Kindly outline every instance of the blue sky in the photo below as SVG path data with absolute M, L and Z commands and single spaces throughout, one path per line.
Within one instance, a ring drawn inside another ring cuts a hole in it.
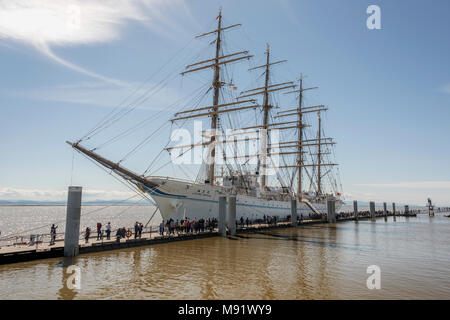
M 307 75 L 307 85 L 321 87 L 306 102 L 328 104 L 330 109 L 324 121 L 328 132 L 338 143 L 336 149 L 344 192 L 349 199 L 368 200 L 424 204 L 428 196 L 440 205 L 450 204 L 450 144 L 449 139 L 450 100 L 449 21 L 450 2 L 443 0 L 430 1 L 406 0 L 391 1 L 375 0 L 367 1 L 293 0 L 253 1 L 180 0 L 116 1 L 23 1 L 5 0 L 0 5 L 0 200 L 61 200 L 69 183 L 84 185 L 87 197 L 122 200 L 130 191 L 103 171 L 71 150 L 64 140 L 74 140 L 85 134 L 146 79 L 155 74 L 148 82 L 153 85 L 162 79 L 166 70 L 157 72 L 170 57 L 176 56 L 168 68 L 172 71 L 209 42 L 192 40 L 193 36 L 213 29 L 218 9 L 222 6 L 225 24 L 243 23 L 239 31 L 225 33 L 231 48 L 248 49 L 255 57 L 255 65 L 262 61 L 266 42 L 270 43 L 275 58 L 289 60 L 288 64 L 277 69 L 279 79 L 295 80 L 300 72 Z M 176 77 L 168 86 L 103 136 L 87 143 L 95 146 L 118 132 L 148 116 L 164 116 L 165 107 L 196 86 Z M 158 138 L 123 164 L 139 172 L 143 171 L 167 140 L 169 132 L 162 130 Z M 148 123 L 133 135 L 100 151 L 116 161 L 158 125 L 160 120 Z M 366 26 L 368 5 L 378 5 L 381 10 L 381 30 L 369 30 Z

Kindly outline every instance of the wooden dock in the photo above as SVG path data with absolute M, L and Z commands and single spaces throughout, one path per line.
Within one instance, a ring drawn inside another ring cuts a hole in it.
M 171 242 L 204 238 L 209 237 L 217 236 L 218 232 L 215 230 L 211 232 L 187 233 L 161 236 L 155 233 L 143 233 L 141 238 L 136 239 L 132 238 L 128 239 L 124 238 L 119 241 L 114 237 L 107 241 L 105 236 L 102 240 L 96 240 L 96 237 L 91 237 L 88 243 L 84 240 L 79 240 L 79 252 L 80 254 L 121 249 L 142 246 Z M 53 246 L 48 243 L 41 243 L 31 246 L 26 245 L 6 246 L 0 248 L 0 265 L 42 259 L 64 257 L 64 240 L 57 240 Z
M 82 254 L 96 252 L 115 250 L 173 242 L 191 240 L 219 236 L 219 231 L 215 228 L 212 232 L 208 231 L 195 233 L 182 233 L 178 234 L 161 236 L 155 232 L 151 232 L 143 233 L 141 238 L 135 239 L 134 238 L 117 240 L 112 235 L 110 240 L 106 240 L 105 236 L 101 241 L 92 236 L 87 244 L 84 239 L 79 241 L 79 253 Z M 8 246 L 0 247 L 0 265 L 36 260 L 40 259 L 57 258 L 64 256 L 64 240 L 57 240 L 53 246 L 48 243 L 38 243 L 37 245 L 29 246 L 24 244 L 20 245 Z M 293 227 L 290 222 L 280 222 L 270 225 L 266 224 L 255 224 L 248 227 L 238 225 L 237 234 L 259 231 Z M 304 220 L 299 222 L 298 227 L 305 225 L 327 223 L 326 220 Z M 355 220 L 355 217 L 342 217 L 336 222 L 350 221 Z M 370 216 L 360 216 L 358 220 L 369 220 Z M 379 214 L 376 218 L 383 218 Z

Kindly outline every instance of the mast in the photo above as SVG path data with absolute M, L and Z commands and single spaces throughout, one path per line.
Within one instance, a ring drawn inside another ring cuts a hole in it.
M 267 128 L 273 124 L 269 124 L 269 112 L 272 107 L 269 102 L 269 94 L 273 92 L 291 88 L 295 88 L 296 85 L 293 85 L 293 82 L 287 82 L 269 85 L 270 81 L 270 66 L 288 61 L 286 60 L 282 60 L 274 62 L 270 62 L 270 45 L 267 43 L 266 56 L 266 64 L 251 68 L 249 71 L 261 68 L 265 68 L 265 82 L 263 87 L 242 91 L 237 99 L 258 95 L 263 95 L 263 103 L 261 107 L 263 108 L 263 121 L 262 125 L 247 128 L 245 129 L 255 128 L 259 128 L 263 129 L 261 152 L 258 156 L 258 160 L 257 171 L 259 171 L 260 163 L 262 161 L 261 188 L 263 191 L 267 183 L 267 177 L 266 173 L 267 169 L 267 157 L 270 152 L 268 152 L 268 139 L 270 130 L 283 130 L 288 128 L 279 127 L 271 129 Z M 272 125 L 281 125 L 279 123 Z
M 181 75 L 211 68 L 215 71 L 212 83 L 213 93 L 213 101 L 212 106 L 187 110 L 182 112 L 178 112 L 175 116 L 186 113 L 193 113 L 202 110 L 208 110 L 207 112 L 196 114 L 192 114 L 172 119 L 174 121 L 198 117 L 211 116 L 211 136 L 208 143 L 204 144 L 209 146 L 208 157 L 208 162 L 206 166 L 207 181 L 213 186 L 215 183 L 215 165 L 217 129 L 219 114 L 257 107 L 256 105 L 229 109 L 222 108 L 243 103 L 254 102 L 254 100 L 248 100 L 240 102 L 219 104 L 220 96 L 220 90 L 223 84 L 220 80 L 221 72 L 221 66 L 230 63 L 253 57 L 252 55 L 247 55 L 248 51 L 238 52 L 220 56 L 221 51 L 222 31 L 239 26 L 240 24 L 222 27 L 222 10 L 220 9 L 217 18 L 217 29 L 209 32 L 198 35 L 197 38 L 213 34 L 217 34 L 215 40 L 216 44 L 215 57 L 185 66 L 187 70 L 181 73 Z M 226 60 L 223 59 L 234 57 L 234 58 Z M 204 65 L 206 63 L 210 64 Z
M 218 18 L 218 23 L 216 43 L 216 51 L 214 72 L 213 89 L 214 87 L 213 104 L 213 111 L 216 112 L 217 110 L 217 105 L 219 104 L 220 86 L 221 88 L 220 77 L 220 68 L 219 61 L 221 45 L 221 27 L 222 17 L 221 10 L 220 8 Z M 213 113 L 211 117 L 211 129 L 212 135 L 210 141 L 210 146 L 211 148 L 209 162 L 210 160 L 209 169 L 209 181 L 212 186 L 215 182 L 215 156 L 216 150 L 215 143 L 216 137 L 217 121 L 218 117 L 217 113 Z
M 262 151 L 263 156 L 262 159 L 262 174 L 261 187 L 264 191 L 266 184 L 266 178 L 267 156 L 267 151 L 268 153 L 267 146 L 268 133 L 267 129 L 268 127 L 269 105 L 269 93 L 268 91 L 270 75 L 270 47 L 267 43 L 266 57 L 266 61 L 265 82 L 264 91 L 263 112 L 264 110 L 263 127 L 264 131 L 263 132 L 264 135 L 262 141 L 263 142 Z
M 300 201 L 302 200 L 302 168 L 313 167 L 318 167 L 317 180 L 318 185 L 317 190 L 317 194 L 322 194 L 322 185 L 321 181 L 322 177 L 328 174 L 329 170 L 322 175 L 321 169 L 324 165 L 325 167 L 338 165 L 331 163 L 322 163 L 322 154 L 328 154 L 328 152 L 322 152 L 322 145 L 332 145 L 336 143 L 332 141 L 332 138 L 322 137 L 321 118 L 321 112 L 329 109 L 323 105 L 303 107 L 303 92 L 309 90 L 316 89 L 319 87 L 303 88 L 303 77 L 301 73 L 299 83 L 300 89 L 284 93 L 286 94 L 295 93 L 299 93 L 299 104 L 297 109 L 286 110 L 278 112 L 278 115 L 273 118 L 289 117 L 290 116 L 297 115 L 297 126 L 293 127 L 298 129 L 298 140 L 280 142 L 279 148 L 283 149 L 286 148 L 295 148 L 297 156 L 297 163 L 293 165 L 280 166 L 279 168 L 296 168 L 298 171 L 298 175 L 297 196 Z M 319 124 L 318 125 L 318 135 L 316 139 L 303 140 L 303 128 L 307 126 L 303 124 L 303 114 L 317 112 Z M 317 153 L 312 155 L 317 155 L 318 158 L 317 163 L 309 164 L 305 164 L 303 160 L 303 147 L 310 147 L 312 146 L 317 146 Z
M 297 197 L 300 202 L 302 199 L 302 168 L 304 167 L 303 162 L 303 146 L 309 146 L 308 144 L 304 145 L 305 142 L 314 142 L 317 140 L 303 140 L 303 128 L 307 126 L 303 124 L 303 114 L 308 113 L 314 111 L 321 110 L 325 107 L 322 105 L 303 108 L 303 92 L 308 90 L 317 89 L 317 87 L 303 88 L 303 75 L 301 72 L 299 80 L 299 90 L 296 90 L 288 92 L 286 94 L 298 92 L 298 97 L 299 101 L 298 108 L 293 110 L 289 110 L 281 111 L 277 117 L 282 117 L 292 115 L 298 115 L 297 121 L 298 135 L 298 140 L 294 142 L 297 147 L 297 167 L 298 171 L 297 190 Z M 293 142 L 287 142 L 287 144 L 291 144 Z M 292 111 L 297 111 L 293 113 Z M 320 138 L 318 141 L 320 142 Z
M 297 196 L 300 201 L 302 200 L 302 169 L 301 165 L 303 164 L 303 148 L 302 144 L 303 138 L 303 114 L 301 111 L 302 107 L 303 89 L 303 78 L 301 73 L 299 81 L 299 99 L 298 126 L 298 131 L 299 129 L 298 138 L 298 157 L 297 161 L 298 169 L 298 177 Z
M 317 192 L 319 196 L 322 192 L 321 187 L 321 147 L 322 143 L 320 143 L 318 145 L 318 155 L 317 153 L 318 161 L 317 165 L 318 169 L 318 185 Z M 321 140 L 321 115 L 319 111 L 318 113 L 318 141 L 320 142 Z

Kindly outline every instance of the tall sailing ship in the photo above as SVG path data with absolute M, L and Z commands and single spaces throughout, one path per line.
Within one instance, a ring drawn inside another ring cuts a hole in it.
M 304 88 L 304 78 L 301 74 L 297 82 L 291 81 L 272 83 L 272 67 L 287 61 L 271 61 L 271 47 L 267 45 L 264 64 L 250 68 L 249 72 L 256 70 L 263 71 L 264 81 L 262 86 L 237 93 L 232 79 L 227 79 L 226 68 L 228 64 L 244 61 L 252 58 L 248 51 L 243 51 L 223 54 L 223 32 L 241 25 L 223 26 L 222 12 L 217 18 L 217 29 L 200 35 L 195 38 L 215 36 L 215 57 L 187 65 L 181 75 L 213 69 L 213 79 L 208 91 L 212 93 L 212 105 L 187 109 L 175 113 L 169 122 L 176 123 L 210 117 L 210 129 L 201 131 L 202 141 L 191 144 L 166 146 L 165 150 L 172 156 L 172 160 L 195 148 L 201 148 L 206 155 L 195 180 L 188 181 L 173 177 L 138 174 L 126 168 L 120 163 L 106 159 L 97 152 L 82 145 L 83 139 L 68 143 L 75 149 L 104 167 L 119 175 L 121 179 L 135 186 L 137 190 L 155 201 L 163 219 L 208 218 L 218 217 L 218 196 L 236 195 L 237 218 L 261 219 L 265 216 L 284 217 L 290 215 L 290 199 L 297 199 L 298 216 L 320 215 L 326 213 L 327 200 L 333 200 L 338 210 L 342 203 L 340 190 L 335 175 L 335 165 L 330 159 L 331 150 L 335 143 L 332 138 L 324 137 L 321 114 L 329 109 L 325 105 L 304 106 L 305 92 L 318 87 Z M 292 108 L 281 108 L 273 103 L 275 94 L 295 95 L 298 104 Z M 252 125 L 242 125 L 243 114 L 249 111 L 255 112 Z M 317 131 L 305 120 L 313 115 L 317 115 Z M 308 127 L 313 134 L 308 137 Z M 250 145 L 256 146 L 250 153 Z M 326 187 L 326 177 L 330 183 Z

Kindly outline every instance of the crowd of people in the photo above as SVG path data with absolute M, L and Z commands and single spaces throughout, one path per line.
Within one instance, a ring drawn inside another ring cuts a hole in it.
M 198 221 L 195 217 L 192 221 L 188 218 L 179 220 L 177 219 L 176 221 L 171 218 L 171 219 L 164 221 L 164 220 L 160 223 L 159 228 L 159 233 L 161 236 L 168 235 L 175 235 L 175 233 L 179 234 L 184 233 L 195 233 L 208 231 L 212 232 L 216 228 L 218 223 L 216 218 L 202 219 L 204 218 L 198 219 Z
M 131 228 L 126 229 L 125 227 L 124 227 L 117 229 L 116 234 L 116 242 L 120 242 L 121 239 L 125 238 L 129 239 L 130 238 L 134 235 L 134 239 L 140 239 L 142 238 L 142 234 L 144 227 L 142 223 L 136 221 L 134 227 L 134 234 Z
M 159 233 L 161 236 L 168 235 L 205 232 L 213 232 L 218 226 L 218 222 L 217 218 L 199 219 L 195 218 L 191 220 L 188 218 L 177 220 L 172 219 L 162 221 L 158 228 Z M 136 221 L 133 233 L 133 228 L 120 227 L 116 231 L 115 237 L 118 242 L 122 239 L 130 239 L 134 234 L 134 239 L 141 239 L 144 227 L 142 223 Z M 263 219 L 251 220 L 247 217 L 245 220 L 243 217 L 236 221 L 236 227 L 249 227 L 254 224 L 258 224 L 262 223 L 272 225 L 278 223 L 278 218 L 275 216 L 264 215 Z M 99 221 L 96 226 L 97 235 L 96 239 L 97 241 L 105 239 L 107 240 L 111 240 L 112 227 L 109 221 L 105 226 Z M 51 227 L 50 236 L 50 246 L 55 243 L 57 226 L 53 224 Z M 89 243 L 92 231 L 88 225 L 84 231 L 84 237 L 85 243 Z
M 120 239 L 125 238 L 130 238 L 133 234 L 135 239 L 141 238 L 144 227 L 142 223 L 136 221 L 134 228 L 134 233 L 133 233 L 131 228 L 126 229 L 126 227 L 118 228 L 116 232 L 116 241 L 120 241 Z M 101 222 L 98 222 L 96 227 L 97 233 L 96 241 L 103 240 L 106 234 L 106 240 L 110 240 L 111 238 L 112 227 L 110 221 L 104 227 Z M 85 243 L 88 243 L 91 236 L 91 227 L 86 227 L 84 234 Z
M 199 219 L 195 218 L 191 220 L 188 218 L 176 220 L 172 219 L 162 221 L 158 227 L 158 231 L 161 236 L 167 235 L 184 234 L 204 232 L 213 232 L 218 226 L 218 222 L 217 218 Z M 261 224 L 276 225 L 277 222 L 288 221 L 291 216 L 287 216 L 285 219 L 274 216 L 264 215 L 262 219 L 250 220 L 247 216 L 245 219 L 242 217 L 236 221 L 236 227 L 248 228 L 256 224 Z M 121 227 L 116 230 L 115 237 L 118 242 L 122 239 L 130 239 L 133 235 L 135 240 L 142 238 L 142 234 L 144 227 L 142 223 L 136 221 L 134 228 Z M 105 226 L 99 221 L 96 226 L 97 235 L 96 240 L 111 240 L 112 227 L 109 221 Z M 55 243 L 57 226 L 53 224 L 50 233 L 51 236 L 50 245 Z M 88 226 L 84 231 L 84 237 L 85 243 L 88 243 L 92 232 L 91 228 Z

